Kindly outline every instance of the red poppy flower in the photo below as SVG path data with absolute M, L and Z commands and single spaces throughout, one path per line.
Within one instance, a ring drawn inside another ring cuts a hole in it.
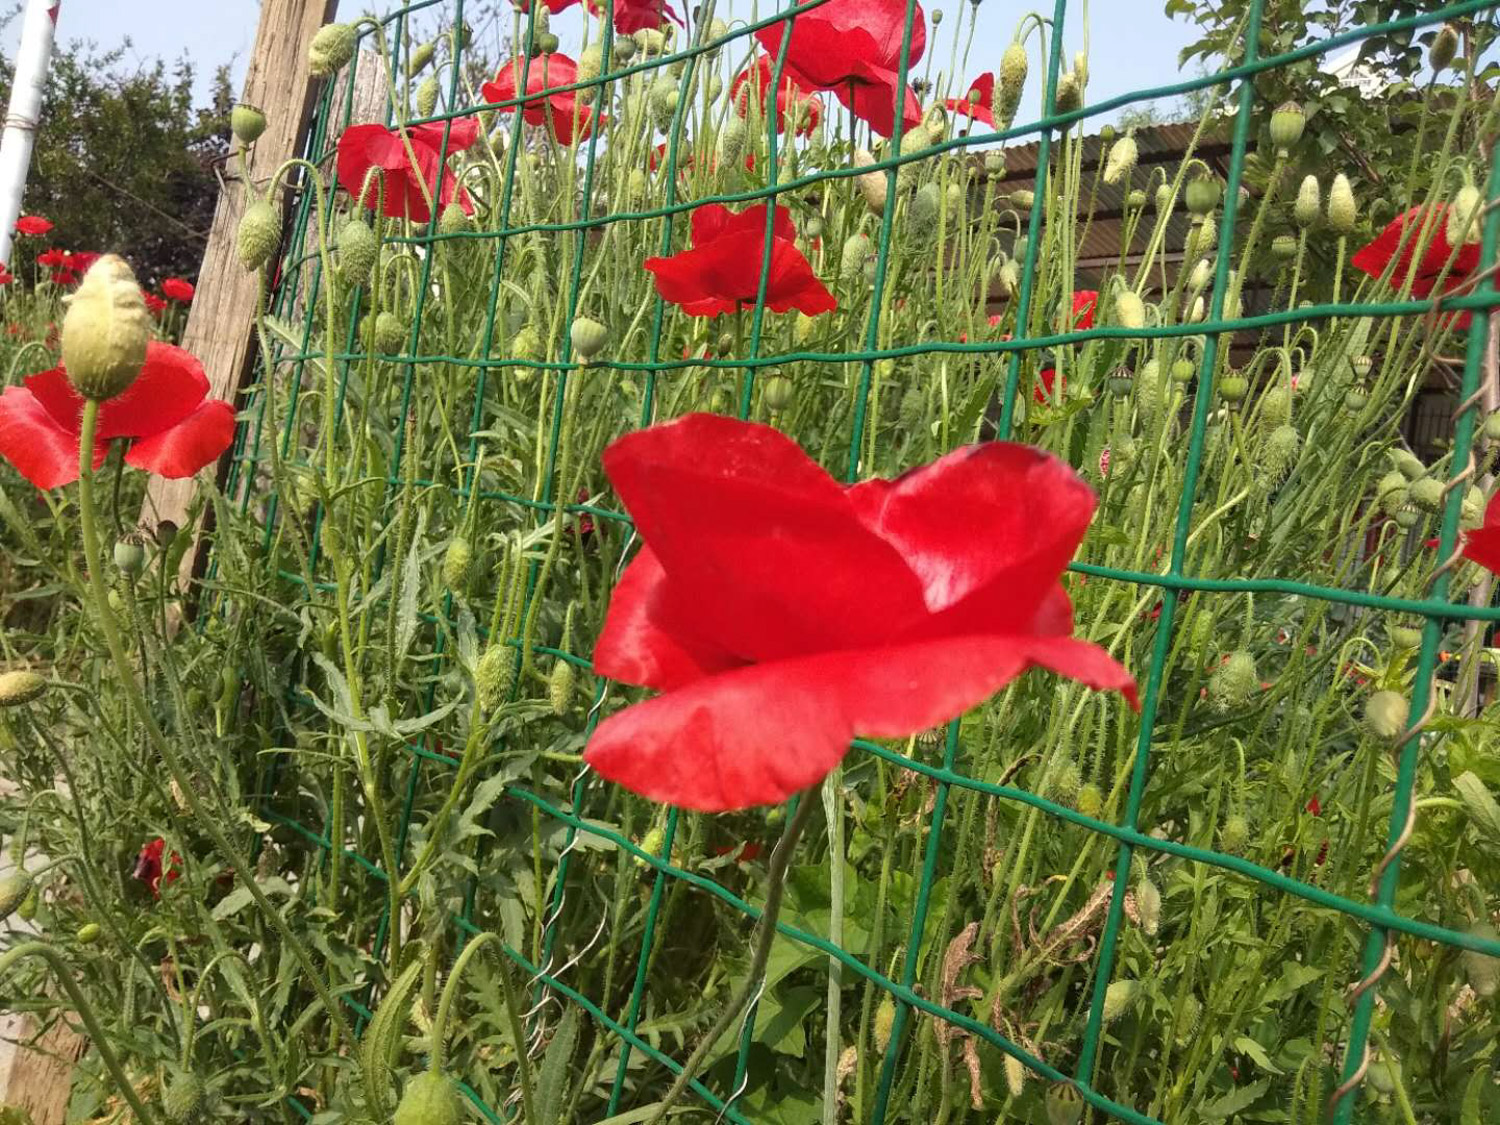
M 984 72 L 972 83 L 966 97 L 961 99 L 946 99 L 944 104 L 949 111 L 957 115 L 970 117 L 994 129 L 992 103 L 995 78 L 993 72 Z
M 646 259 L 643 266 L 655 275 L 657 291 L 664 299 L 678 304 L 692 316 L 716 316 L 755 303 L 761 278 L 767 205 L 759 204 L 737 214 L 716 203 L 694 209 L 691 222 L 693 248 L 670 257 Z M 837 300 L 816 277 L 809 262 L 795 244 L 796 230 L 786 209 L 775 209 L 774 235 L 765 298 L 766 308 L 778 313 L 796 309 L 810 316 L 837 309 Z
M 1496 492 L 1487 503 L 1482 526 L 1464 533 L 1462 551 L 1463 556 L 1496 573 L 1500 573 L 1500 492 Z
M 50 232 L 54 228 L 54 224 L 44 217 L 31 215 L 20 216 L 15 225 L 16 233 L 27 236 L 40 236 Z
M 60 268 L 65 266 L 69 257 L 66 251 L 59 248 L 53 247 L 37 256 L 37 264 L 49 268 Z
M 482 85 L 482 95 L 491 104 L 517 99 L 523 71 L 527 101 L 522 111 L 523 119 L 530 125 L 550 125 L 559 143 L 566 146 L 588 137 L 592 123 L 592 110 L 578 99 L 577 92 L 572 90 L 540 96 L 547 90 L 571 85 L 579 80 L 575 60 L 558 52 L 536 56 L 528 60 L 517 57 L 502 65 L 493 81 Z M 505 107 L 506 113 L 515 107 Z
M 79 279 L 78 275 L 69 269 L 59 268 L 51 271 L 50 276 L 50 280 L 54 283 L 61 286 L 69 286 L 75 284 Z
M 160 898 L 160 887 L 163 877 L 163 858 L 165 850 L 165 839 L 158 837 L 146 844 L 138 854 L 135 867 L 132 873 L 133 877 L 146 884 L 154 897 Z M 173 851 L 165 873 L 165 880 L 169 885 L 181 878 L 181 856 Z
M 12 284 L 15 280 L 15 278 L 6 267 L 0 266 L 0 285 L 7 285 Z
M 1048 367 L 1039 372 L 1037 381 L 1033 386 L 1032 398 L 1035 402 L 1043 405 L 1059 401 L 1065 387 L 1065 378 L 1059 379 L 1055 369 Z
M 779 51 L 786 26 L 793 28 L 783 71 L 805 89 L 833 91 L 842 103 L 883 137 L 892 135 L 898 101 L 902 107 L 903 128 L 910 129 L 921 122 L 921 108 L 913 89 L 899 85 L 900 58 L 907 11 L 907 0 L 828 0 L 789 21 L 768 26 L 754 33 L 764 49 L 774 57 Z M 925 16 L 916 0 L 907 66 L 918 63 L 925 49 Z
M 786 124 L 786 112 L 791 108 L 797 134 L 810 135 L 818 125 L 821 114 L 821 104 L 818 99 L 803 91 L 784 70 L 775 98 L 777 133 L 784 132 Z M 731 99 L 741 117 L 748 116 L 752 93 L 765 111 L 769 112 L 770 90 L 774 73 L 774 61 L 769 55 L 761 54 L 748 67 L 737 74 L 731 85 Z M 748 84 L 752 90 L 744 90 Z
M 640 30 L 655 30 L 661 28 L 668 18 L 680 26 L 684 26 L 681 18 L 666 0 L 613 0 L 613 21 L 615 33 L 631 35 Z M 597 0 L 587 0 L 587 6 L 591 14 L 599 17 L 605 9 L 605 5 Z M 550 7 L 553 0 L 548 0 Z
M 195 293 L 195 286 L 184 278 L 172 277 L 163 281 L 161 285 L 161 293 L 168 299 L 181 303 L 189 303 L 193 300 Z
M 165 311 L 168 306 L 168 302 L 160 296 L 142 290 L 142 298 L 148 309 L 153 315 L 158 317 Z
M 1478 244 L 1460 244 L 1456 253 L 1448 235 L 1448 207 L 1438 203 L 1429 217 L 1425 207 L 1414 207 L 1394 219 L 1369 243 L 1352 256 L 1351 265 L 1372 277 L 1381 278 L 1390 270 L 1388 280 L 1393 287 L 1403 287 L 1410 277 L 1412 297 L 1423 298 L 1431 296 L 1445 267 L 1448 271 L 1441 290 L 1446 293 L 1463 286 L 1479 264 L 1480 248 Z M 1456 317 L 1458 327 L 1467 327 L 1472 315 L 1466 312 Z M 1418 258 L 1418 243 L 1424 237 L 1429 240 Z
M 1085 533 L 1096 503 L 1094 493 L 1060 459 L 1024 446 L 999 442 L 962 449 L 898 478 L 841 486 L 787 437 L 771 427 L 697 413 L 617 439 L 603 454 L 604 468 L 646 544 L 621 575 L 593 656 L 597 673 L 665 693 L 609 717 L 595 730 L 584 756 L 601 774 L 649 798 L 710 812 L 775 802 L 820 780 L 840 761 L 854 734 L 899 738 L 935 725 L 982 701 L 1034 664 L 1102 689 L 1119 689 L 1135 702 L 1135 682 L 1103 649 L 1072 637 L 1072 608 L 1059 578 Z
M 95 264 L 102 255 L 97 252 L 76 252 L 67 254 L 64 264 L 65 268 L 80 275 L 84 273 Z
M 338 142 L 337 172 L 340 185 L 353 196 L 361 196 L 364 207 L 374 210 L 383 192 L 385 216 L 424 224 L 432 219 L 429 199 L 435 197 L 439 209 L 456 199 L 467 213 L 473 213 L 472 201 L 443 162 L 444 122 L 406 127 L 406 131 L 416 163 L 415 169 L 399 132 L 380 124 L 361 124 L 346 129 Z M 478 123 L 472 118 L 453 119 L 446 138 L 448 155 L 468 149 L 478 138 Z
M 183 348 L 152 341 L 141 373 L 125 393 L 101 404 L 94 466 L 102 464 L 111 439 L 132 439 L 124 461 L 134 467 L 166 477 L 188 477 L 219 457 L 230 444 L 234 433 L 234 410 L 228 402 L 207 398 L 209 382 L 199 361 Z M 37 487 L 50 490 L 78 479 L 82 399 L 73 389 L 62 366 L 27 377 L 23 386 L 11 386 L 0 393 L 0 454 Z
M 1076 290 L 1072 296 L 1072 314 L 1074 329 L 1079 330 L 1091 329 L 1094 325 L 1098 296 L 1098 292 L 1093 290 Z

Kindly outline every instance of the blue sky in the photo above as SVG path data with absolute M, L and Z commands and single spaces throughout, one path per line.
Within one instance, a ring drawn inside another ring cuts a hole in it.
M 58 30 L 61 40 L 90 39 L 107 48 L 129 38 L 132 43 L 126 58 L 144 64 L 159 56 L 171 61 L 187 56 L 199 66 L 201 80 L 220 62 L 234 60 L 236 84 L 242 78 L 259 14 L 259 0 L 63 0 Z M 1193 36 L 1194 27 L 1163 15 L 1163 0 L 1071 0 L 1065 45 L 1068 55 L 1083 47 L 1083 8 L 1089 8 L 1090 71 L 1089 100 L 1098 101 L 1130 90 L 1163 84 L 1177 78 L 1177 53 Z M 993 68 L 1020 18 L 1031 8 L 1007 0 L 981 0 L 967 75 Z M 966 26 L 969 19 L 969 0 L 945 0 L 944 24 L 932 38 L 938 45 L 935 65 L 948 69 L 951 31 L 962 7 Z M 345 17 L 369 8 L 385 12 L 386 6 L 342 0 Z M 18 22 L 7 29 L 0 46 L 9 56 L 18 36 Z M 749 11 L 751 6 L 743 0 L 720 0 L 720 10 Z M 1051 10 L 1047 0 L 1030 0 L 1033 5 Z M 1022 119 L 1035 112 L 1023 106 Z

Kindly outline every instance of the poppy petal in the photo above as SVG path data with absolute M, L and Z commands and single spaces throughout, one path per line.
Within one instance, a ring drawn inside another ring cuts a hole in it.
M 620 682 L 668 690 L 711 675 L 739 667 L 744 663 L 729 654 L 670 632 L 663 621 L 666 573 L 650 548 L 643 548 L 629 564 L 614 588 L 604 626 L 593 651 L 593 671 Z
M 211 399 L 201 403 L 193 413 L 172 427 L 133 443 L 125 457 L 126 464 L 169 478 L 181 478 L 190 476 L 217 459 L 233 441 L 235 425 L 234 407 L 223 400 Z
M 1500 526 L 1487 523 L 1482 527 L 1468 532 L 1465 538 L 1462 553 L 1464 557 L 1496 573 L 1500 573 Z
M 906 623 L 926 615 L 918 580 L 893 548 L 859 522 L 846 492 L 792 440 L 771 427 L 713 415 L 694 414 L 621 437 L 603 452 L 603 467 L 668 576 L 666 607 L 675 634 L 702 638 L 744 659 L 773 659 L 838 647 L 863 647 L 891 641 Z
M 820 780 L 842 759 L 853 736 L 902 737 L 952 718 L 989 697 L 1033 663 L 1076 669 L 1092 684 L 1134 689 L 1127 674 L 1098 649 L 1079 641 L 1065 645 L 1025 637 L 971 636 L 829 653 L 756 665 L 710 677 L 627 708 L 599 724 L 585 752 L 585 760 L 604 776 L 647 798 L 702 811 L 722 811 L 778 802 Z
M 192 353 L 172 345 L 154 341 L 148 344 L 146 361 L 139 376 L 123 394 L 101 404 L 98 439 L 104 440 L 120 437 L 144 438 L 171 428 L 193 413 L 208 394 L 209 382 L 201 363 Z
M 77 479 L 79 470 L 78 433 L 59 424 L 39 399 L 26 388 L 12 385 L 0 393 L 0 456 L 7 460 L 32 484 L 44 490 L 60 487 Z M 96 456 L 96 467 L 103 462 L 106 447 L 100 446 Z
M 1096 507 L 1095 493 L 1065 462 L 1034 448 L 1014 443 L 993 442 L 957 450 L 893 481 L 864 481 L 848 490 L 862 522 L 902 556 L 921 581 L 926 608 L 935 616 L 923 626 L 933 635 L 956 631 L 1021 631 L 1075 553 Z

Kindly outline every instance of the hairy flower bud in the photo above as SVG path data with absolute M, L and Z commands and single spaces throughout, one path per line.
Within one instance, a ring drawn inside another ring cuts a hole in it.
M 549 700 L 553 714 L 560 717 L 568 713 L 571 706 L 577 675 L 576 667 L 569 661 L 558 659 L 554 664 L 549 677 Z
M 281 235 L 281 224 L 276 211 L 267 200 L 255 200 L 246 209 L 241 218 L 237 234 L 237 252 L 243 266 L 249 271 L 259 270 L 269 263 L 279 248 Z
M 340 228 L 336 242 L 340 265 L 346 280 L 353 284 L 362 285 L 369 281 L 379 256 L 379 246 L 375 233 L 367 223 L 357 218 L 352 218 Z
M 1460 956 L 1460 964 L 1468 984 L 1482 1000 L 1491 1000 L 1500 989 L 1500 958 L 1466 949 Z M 1466 931 L 1470 936 L 1493 942 L 1500 939 L 1500 934 L 1493 925 L 1486 921 L 1480 921 L 1470 926 Z
M 1129 177 L 1138 160 L 1138 147 L 1132 132 L 1128 132 L 1125 136 L 1115 141 L 1109 152 L 1102 178 L 1106 184 L 1116 184 Z
M 230 120 L 232 133 L 244 146 L 252 145 L 264 132 L 267 125 L 265 114 L 257 107 L 244 103 L 238 103 L 232 108 Z
M 130 387 L 141 371 L 152 332 L 151 320 L 137 279 L 127 263 L 117 255 L 105 255 L 91 266 L 71 298 L 61 331 L 62 360 L 70 383 L 85 398 L 101 401 L 116 397 Z
M 1250 831 L 1247 818 L 1237 812 L 1227 817 L 1220 831 L 1219 838 L 1220 848 L 1228 854 L 1239 854 L 1243 852 L 1250 839 Z
M 1484 207 L 1483 194 L 1472 184 L 1465 184 L 1456 194 L 1450 210 L 1447 226 L 1447 237 L 1449 241 L 1475 245 L 1481 241 L 1481 219 Z
M 1373 693 L 1365 704 L 1364 715 L 1366 728 L 1377 738 L 1384 740 L 1394 739 L 1405 731 L 1409 717 L 1409 704 L 1401 694 L 1390 690 L 1384 690 Z
M 1133 189 L 1128 193 L 1126 198 L 1127 206 L 1133 209 L 1138 210 L 1145 207 L 1147 200 L 1146 192 L 1142 189 Z
M 207 1090 L 202 1078 L 189 1071 L 172 1078 L 166 1089 L 162 1103 L 163 1115 L 174 1125 L 192 1125 L 201 1119 L 207 1099 Z
M 1302 181 L 1294 205 L 1293 212 L 1294 220 L 1299 228 L 1306 230 L 1315 225 L 1320 217 L 1321 207 L 1321 191 L 1316 175 L 1308 174 Z
M 1114 305 L 1115 319 L 1118 324 L 1128 329 L 1142 329 L 1145 323 L 1145 306 L 1140 296 L 1131 289 L 1121 289 L 1116 295 Z
M 1127 979 L 1113 981 L 1107 988 L 1103 1008 L 1103 1019 L 1106 1024 L 1113 1023 L 1128 1011 L 1139 992 L 1139 981 Z
M 1442 482 L 1431 477 L 1425 476 L 1411 482 L 1409 489 L 1410 501 L 1425 512 L 1437 512 L 1442 505 L 1444 494 L 1444 486 Z
M 90 922 L 80 926 L 75 935 L 76 940 L 83 945 L 91 945 L 97 943 L 102 934 L 102 929 L 99 923 Z
M 1339 235 L 1347 235 L 1355 229 L 1357 218 L 1357 210 L 1351 186 L 1347 178 L 1343 173 L 1339 173 L 1335 178 L 1329 192 L 1327 207 L 1327 218 L 1330 228 Z
M 1071 71 L 1060 76 L 1056 87 L 1054 109 L 1057 114 L 1071 113 L 1081 108 L 1083 104 L 1083 90 L 1077 71 Z
M 873 249 L 871 239 L 861 231 L 848 236 L 843 245 L 840 257 L 840 276 L 847 278 L 856 277 L 863 271 L 865 262 L 871 255 Z
M 418 117 L 427 117 L 432 115 L 436 108 L 440 92 L 440 84 L 436 75 L 429 75 L 418 87 L 414 97 L 414 105 Z
M 40 674 L 27 670 L 12 670 L 0 673 L 0 708 L 16 707 L 31 703 L 40 697 L 47 690 L 47 681 Z
M 1236 650 L 1211 674 L 1207 688 L 1209 705 L 1215 712 L 1224 713 L 1246 705 L 1259 689 L 1260 681 L 1253 655 L 1243 650 Z
M 1300 449 L 1300 436 L 1295 427 L 1289 424 L 1282 424 L 1273 429 L 1266 439 L 1261 450 L 1261 467 L 1270 481 L 1278 482 L 1288 475 L 1297 462 Z
M 413 77 L 418 74 L 428 66 L 434 57 L 436 46 L 435 42 L 427 42 L 418 46 L 410 52 L 407 62 L 407 72 L 408 78 Z
M 1439 30 L 1429 48 L 1428 61 L 1434 72 L 1440 72 L 1451 64 L 1456 56 L 1460 41 L 1458 30 L 1452 23 L 1445 23 Z
M 492 712 L 505 702 L 513 684 L 515 655 L 507 646 L 496 644 L 486 649 L 475 670 L 475 680 L 480 705 L 485 712 Z
M 1018 42 L 1012 42 L 1003 53 L 999 69 L 998 79 L 993 86 L 991 105 L 992 116 L 996 130 L 1008 129 L 1012 124 L 1021 99 L 1028 71 L 1028 57 L 1024 46 Z
M 1142 877 L 1134 888 L 1136 905 L 1139 916 L 1139 922 L 1143 933 L 1150 937 L 1158 934 L 1162 904 L 1162 897 L 1160 891 L 1150 879 Z
M 893 1028 L 895 1016 L 895 1007 L 893 999 L 887 994 L 882 1000 L 876 1011 L 873 1022 L 875 1044 L 879 1052 L 884 1053 L 889 1043 Z
M 462 591 L 466 585 L 473 554 L 472 547 L 466 538 L 456 537 L 449 544 L 445 553 L 442 571 L 443 581 L 448 590 L 455 593 Z
M 326 24 L 316 33 L 309 46 L 308 54 L 309 66 L 313 75 L 320 77 L 331 76 L 353 59 L 357 45 L 357 34 L 353 24 Z
M 391 1121 L 393 1125 L 460 1125 L 465 1116 L 461 1096 L 455 1082 L 446 1075 L 428 1070 L 415 1075 L 406 1085 L 396 1111 Z
M 396 314 L 388 311 L 383 311 L 372 317 L 367 315 L 362 323 L 363 334 L 366 342 L 378 355 L 399 355 L 403 350 L 408 337 L 407 328 Z

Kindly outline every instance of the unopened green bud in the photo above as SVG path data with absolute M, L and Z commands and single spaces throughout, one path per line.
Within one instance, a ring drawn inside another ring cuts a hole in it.
M 33 891 L 34 883 L 32 876 L 24 871 L 16 871 L 0 878 L 0 922 L 17 911 Z
M 1092 818 L 1098 818 L 1103 808 L 1103 794 L 1098 785 L 1092 782 L 1084 783 L 1079 789 L 1075 804 L 1077 811 L 1083 815 Z
M 1447 237 L 1450 243 L 1479 244 L 1481 237 L 1481 219 L 1484 207 L 1483 194 L 1472 184 L 1465 184 L 1456 194 L 1447 219 Z
M 1142 189 L 1133 189 L 1127 195 L 1126 201 L 1129 208 L 1137 210 L 1143 208 L 1146 204 L 1148 198 L 1146 192 Z
M 1327 219 L 1330 227 L 1336 234 L 1346 235 L 1354 231 L 1357 221 L 1357 210 L 1351 186 L 1347 177 L 1340 172 L 1335 178 L 1330 189 L 1327 206 Z
M 193 1125 L 201 1119 L 207 1099 L 207 1090 L 202 1078 L 191 1072 L 185 1072 L 175 1077 L 168 1085 L 162 1101 L 163 1114 L 172 1125 Z
M 427 42 L 418 46 L 410 52 L 407 63 L 407 73 L 409 78 L 418 74 L 427 67 L 434 57 L 436 46 L 435 42 Z
M 1387 625 L 1386 630 L 1387 637 L 1393 645 L 1399 649 L 1408 650 L 1413 650 L 1420 646 L 1422 639 L 1422 630 L 1420 621 L 1408 621 L 1398 620 Z
M 1113 1023 L 1128 1011 L 1138 994 L 1140 986 L 1138 981 L 1126 979 L 1113 981 L 1107 988 L 1103 1008 L 1103 1019 L 1106 1024 Z
M 1424 476 L 1412 482 L 1408 489 L 1411 502 L 1424 511 L 1435 512 L 1441 507 L 1444 496 L 1444 486 L 1442 482 L 1431 477 Z
M 1210 707 L 1216 712 L 1223 713 L 1245 706 L 1259 690 L 1260 681 L 1253 655 L 1243 650 L 1236 650 L 1210 676 L 1207 692 Z
M 1132 133 L 1128 133 L 1123 137 L 1118 139 L 1110 149 L 1103 174 L 1103 179 L 1106 184 L 1116 184 L 1127 178 L 1136 165 L 1138 158 L 1138 147 Z
M 1026 1066 L 1018 1059 L 1010 1055 L 1006 1055 L 1003 1060 L 1004 1074 L 1008 1091 L 1012 1097 L 1019 1097 L 1023 1094 L 1027 1071 Z
M 877 213 L 883 213 L 888 191 L 887 173 L 883 170 L 870 172 L 864 172 L 854 177 L 857 189 L 871 211 Z M 875 164 L 875 159 L 869 151 L 861 148 L 856 150 L 853 157 L 853 162 L 856 167 L 867 168 Z
M 62 358 L 68 381 L 82 397 L 102 401 L 118 396 L 134 383 L 145 361 L 147 345 L 153 332 L 139 284 L 128 264 L 117 255 L 104 255 L 87 270 L 79 287 L 69 299 L 61 331 Z
M 1032 208 L 1035 202 L 1035 194 L 1032 190 L 1019 189 L 1010 193 L 1009 198 L 1010 205 L 1018 210 L 1028 210 Z
M 432 115 L 436 108 L 440 92 L 440 84 L 436 75 L 430 75 L 419 85 L 414 98 L 414 104 L 418 117 L 427 117 Z
M 90 922 L 81 926 L 76 933 L 75 937 L 80 944 L 89 945 L 97 943 L 102 933 L 100 923 Z
M 1230 854 L 1242 854 L 1249 841 L 1250 830 L 1247 818 L 1238 813 L 1233 813 L 1226 819 L 1220 831 L 1219 841 L 1222 850 Z
M 840 262 L 840 275 L 845 278 L 857 277 L 863 271 L 865 263 L 872 253 L 872 244 L 870 238 L 862 232 L 856 232 L 845 240 L 841 251 Z
M 1140 296 L 1129 288 L 1118 291 L 1114 304 L 1115 319 L 1118 324 L 1128 329 L 1142 329 L 1145 323 L 1145 306 Z
M 875 1044 L 879 1052 L 884 1053 L 887 1048 L 893 1031 L 895 1016 L 895 1005 L 893 1000 L 888 994 L 882 1000 L 876 1011 L 873 1022 Z
M 1071 71 L 1060 76 L 1056 88 L 1054 109 L 1057 114 L 1071 113 L 1081 108 L 1083 103 L 1083 92 L 1078 73 Z
M 576 668 L 571 662 L 559 659 L 554 664 L 549 677 L 549 701 L 554 715 L 561 716 L 567 714 L 570 708 L 577 676 Z
M 1460 956 L 1460 963 L 1468 984 L 1482 1000 L 1491 1000 L 1500 989 L 1500 958 L 1471 950 L 1465 950 Z M 1492 942 L 1500 939 L 1500 934 L 1493 925 L 1484 920 L 1470 926 L 1466 931 L 1469 936 Z
M 1401 694 L 1390 690 L 1383 690 L 1373 693 L 1366 702 L 1364 711 L 1365 725 L 1371 734 L 1382 740 L 1396 739 L 1406 729 L 1409 718 L 1409 704 Z
M 675 118 L 680 98 L 678 83 L 666 78 L 658 78 L 649 86 L 648 99 L 653 121 L 660 131 L 665 132 L 670 129 Z
M 1172 188 L 1169 184 L 1163 183 L 1158 186 L 1154 194 L 1154 204 L 1157 211 L 1165 212 L 1171 207 L 1173 196 Z
M 372 228 L 361 219 L 352 218 L 340 228 L 336 244 L 340 262 L 345 278 L 353 284 L 362 285 L 369 282 L 379 257 L 379 243 Z
M 1309 174 L 1302 180 L 1293 209 L 1294 220 L 1299 228 L 1306 230 L 1315 225 L 1320 217 L 1321 207 L 1321 192 L 1316 175 Z
M 326 24 L 316 33 L 309 46 L 308 58 L 311 72 L 318 77 L 327 77 L 332 75 L 353 59 L 357 45 L 357 34 L 353 24 Z
M 473 554 L 472 547 L 466 538 L 454 538 L 449 544 L 445 554 L 442 572 L 443 582 L 450 592 L 461 592 L 466 585 Z
M 1445 23 L 1439 30 L 1429 48 L 1428 61 L 1434 72 L 1440 72 L 1451 64 L 1456 56 L 1460 41 L 1458 30 L 1452 23 Z
M 939 221 L 942 200 L 938 185 L 932 182 L 928 182 L 918 189 L 910 201 L 908 212 L 908 232 L 913 238 L 926 239 L 934 233 Z
M 460 1125 L 466 1116 L 461 1095 L 453 1079 L 441 1073 L 428 1070 L 418 1074 L 408 1081 L 390 1125 Z
M 514 675 L 514 655 L 506 645 L 492 645 L 483 654 L 475 670 L 475 681 L 480 704 L 484 711 L 492 712 L 504 703 L 512 687 Z
M 256 200 L 247 207 L 241 218 L 237 234 L 237 252 L 243 266 L 250 271 L 260 270 L 269 263 L 279 249 L 281 234 L 281 225 L 277 213 L 267 200 Z
M 1018 42 L 1012 42 L 1003 53 L 999 69 L 998 79 L 993 86 L 991 107 L 995 129 L 1004 130 L 1011 126 L 1021 99 L 1028 71 L 1028 57 L 1024 46 Z
M 245 103 L 238 103 L 232 108 L 230 120 L 232 133 L 244 146 L 252 145 L 264 132 L 267 125 L 265 114 L 255 106 Z
M 408 338 L 407 328 L 394 312 L 383 311 L 371 318 L 368 314 L 364 319 L 363 326 L 366 341 L 378 355 L 399 355 L 403 350 Z
M 1289 424 L 1282 424 L 1273 429 L 1262 446 L 1260 459 L 1261 467 L 1270 481 L 1278 482 L 1286 476 L 1296 464 L 1300 450 L 1300 436 L 1295 427 Z
M 1148 936 L 1155 936 L 1159 929 L 1162 904 L 1161 892 L 1150 879 L 1142 877 L 1135 887 L 1135 900 L 1142 932 Z

